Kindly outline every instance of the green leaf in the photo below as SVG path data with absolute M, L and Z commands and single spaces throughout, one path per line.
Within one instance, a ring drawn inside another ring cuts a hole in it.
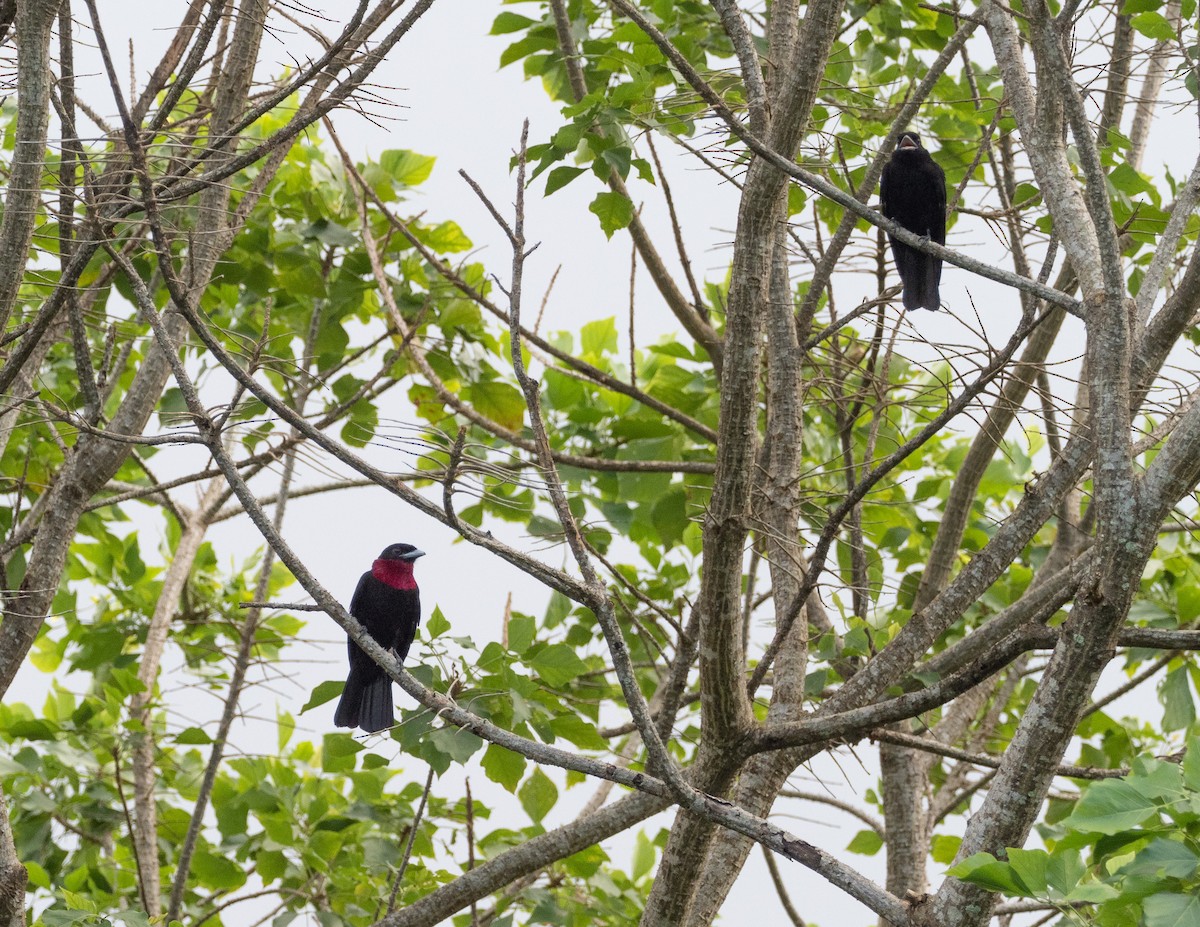
M 546 628 L 553 628 L 560 624 L 570 613 L 572 609 L 572 601 L 556 590 L 551 594 L 543 620 Z
M 533 641 L 535 633 L 535 623 L 532 616 L 522 615 L 515 615 L 508 623 L 507 629 L 508 643 L 508 648 L 511 652 L 519 654 L 524 653 Z
M 1144 920 L 1146 927 L 1200 927 L 1200 894 L 1157 893 L 1146 898 L 1143 903 Z
M 309 710 L 324 704 L 341 695 L 344 688 L 344 681 L 329 680 L 321 683 L 314 689 L 308 701 L 300 711 L 301 715 Z
M 200 745 L 213 743 L 211 737 L 204 731 L 197 727 L 188 727 L 179 733 L 175 738 L 176 743 L 190 745 Z
M 553 808 L 558 798 L 558 790 L 554 783 L 539 769 L 535 767 L 534 771 L 520 788 L 518 796 L 525 811 L 535 823 L 540 823 L 548 812 Z
M 935 861 L 944 865 L 948 865 L 955 859 L 962 842 L 962 838 L 955 835 L 939 834 L 933 836 L 931 842 L 931 855 Z
M 547 179 L 545 192 L 548 196 L 565 186 L 581 174 L 585 172 L 586 168 L 581 168 L 569 166 L 560 166 L 550 172 Z
M 1011 867 L 987 853 L 976 853 L 948 870 L 949 874 L 968 882 L 990 890 L 1014 896 L 1027 897 L 1027 893 L 1016 877 Z
M 525 16 L 509 11 L 500 12 L 493 22 L 490 34 L 495 35 L 507 34 L 523 30 L 530 26 L 535 25 L 537 21 Z
M 615 353 L 618 346 L 618 335 L 615 321 L 612 316 L 587 323 L 582 327 L 580 334 L 582 353 L 598 357 L 607 354 Z
M 192 870 L 207 887 L 226 891 L 240 888 L 246 881 L 246 874 L 242 867 L 226 856 L 213 853 L 205 849 L 197 849 L 192 861 Z
M 445 221 L 431 228 L 421 228 L 417 233 L 417 237 L 430 248 L 441 253 L 451 253 L 469 250 L 472 246 L 472 242 L 457 223 L 450 221 Z
M 38 923 L 48 927 L 71 927 L 71 925 L 79 924 L 92 919 L 92 914 L 87 911 L 66 911 L 58 909 L 49 909 L 43 912 Z
M 427 633 L 431 639 L 436 638 L 440 636 L 450 629 L 451 625 L 438 606 L 435 607 L 426 625 Z
M 631 876 L 634 881 L 638 881 L 650 872 L 653 867 L 657 857 L 657 852 L 654 845 L 643 831 L 639 831 L 636 840 L 631 871 Z
M 1178 619 L 1181 624 L 1190 623 L 1200 615 L 1200 587 L 1189 584 L 1177 587 L 1176 592 L 1178 611 Z
M 632 164 L 638 171 L 639 178 L 652 184 L 657 183 L 654 174 L 649 162 L 642 158 L 634 158 Z
M 469 731 L 456 727 L 444 727 L 434 732 L 430 738 L 437 749 L 449 756 L 456 762 L 463 763 L 482 747 L 483 743 L 481 738 Z
M 523 396 L 516 388 L 505 382 L 498 380 L 475 383 L 463 390 L 463 398 L 473 405 L 476 411 L 510 431 L 519 430 L 523 425 L 526 406 Z
M 514 792 L 524 773 L 527 761 L 525 757 L 519 754 L 495 744 L 490 743 L 481 760 L 482 767 L 489 779 L 500 784 L 509 792 Z
M 322 751 L 322 768 L 327 772 L 345 772 L 354 769 L 355 765 L 354 755 L 366 748 L 347 733 L 328 733 L 323 736 Z
M 871 829 L 864 829 L 857 833 L 847 846 L 847 850 L 854 853 L 871 856 L 876 854 L 883 847 L 883 840 L 877 832 Z
M 1128 16 L 1151 10 L 1157 10 L 1163 7 L 1165 4 L 1164 0 L 1125 0 L 1121 5 L 1121 14 Z
M 1131 22 L 1135 30 L 1148 37 L 1160 41 L 1172 41 L 1176 36 L 1175 31 L 1168 20 L 1159 12 L 1147 11 L 1133 16 Z
M 7 732 L 13 739 L 38 740 L 57 740 L 60 735 L 58 727 L 43 720 L 19 720 L 8 725 Z
M 1200 792 L 1200 734 L 1189 738 L 1181 767 L 1184 779 L 1188 787 L 1196 792 Z
M 532 659 L 531 665 L 535 672 L 551 687 L 561 687 L 570 682 L 587 668 L 572 648 L 564 644 L 553 644 L 539 651 Z
M 289 712 L 282 710 L 277 710 L 277 748 L 281 755 L 295 731 L 296 724 L 294 718 Z
M 603 151 L 600 157 L 623 178 L 627 177 L 632 162 L 632 152 L 627 146 L 617 146 Z
M 596 727 L 575 714 L 564 714 L 552 720 L 550 726 L 555 735 L 562 737 L 581 749 L 604 750 L 608 748 L 608 744 L 599 734 Z
M 616 192 L 603 192 L 598 194 L 589 206 L 589 210 L 599 218 L 602 230 L 610 240 L 615 231 L 628 227 L 632 221 L 634 213 L 633 205 L 629 198 Z
M 1047 873 L 1048 855 L 1044 850 L 1010 848 L 1007 852 L 1009 865 L 1029 893 L 1035 896 L 1044 896 L 1047 891 Z
M 274 881 L 283 877 L 287 868 L 287 860 L 282 852 L 275 850 L 263 850 L 255 856 L 257 873 L 265 885 L 269 885 Z
M 1050 888 L 1064 896 L 1079 889 L 1081 881 L 1087 875 L 1087 869 L 1083 862 L 1079 851 L 1059 845 L 1050 856 L 1046 871 L 1046 879 Z
M 1196 711 L 1189 683 L 1187 666 L 1180 666 L 1168 672 L 1161 685 L 1159 694 L 1164 707 L 1163 728 L 1166 732 L 1186 729 L 1196 720 Z
M 191 421 L 186 402 L 181 391 L 176 387 L 172 387 L 164 391 L 158 405 L 158 415 L 164 428 L 170 428 L 179 427 L 187 424 Z
M 1122 875 L 1134 875 L 1157 881 L 1166 878 L 1186 879 L 1200 871 L 1200 855 L 1181 840 L 1157 838 L 1137 853 L 1133 861 L 1121 869 Z
M 1067 826 L 1086 832 L 1113 835 L 1137 826 L 1155 811 L 1155 804 L 1133 785 L 1124 780 L 1114 779 L 1093 784 L 1087 789 L 1073 812 L 1064 822 Z
M 432 172 L 436 157 L 421 155 L 409 150 L 385 150 L 380 154 L 379 165 L 397 182 L 406 186 L 416 186 L 428 179 Z

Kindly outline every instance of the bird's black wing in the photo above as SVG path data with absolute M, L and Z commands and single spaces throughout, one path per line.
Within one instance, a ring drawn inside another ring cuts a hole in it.
M 892 218 L 892 213 L 889 198 L 889 190 L 891 182 L 891 163 L 890 159 L 883 169 L 880 182 L 880 189 L 881 211 L 884 216 L 888 218 Z
M 382 671 L 352 639 L 347 637 L 347 648 L 350 668 L 341 698 L 335 712 L 335 725 L 339 727 L 357 728 L 363 720 L 363 705 L 364 695 L 373 688 L 377 688 Z M 361 606 L 368 581 L 374 578 L 366 572 L 360 578 L 350 604 L 349 612 L 361 621 Z
M 368 572 L 361 575 L 350 603 L 349 613 L 365 625 L 362 615 L 362 603 L 366 594 L 367 583 L 375 578 Z M 373 663 L 355 642 L 348 637 L 348 654 L 352 670 L 365 661 Z
M 394 590 L 396 597 L 396 621 L 391 645 L 399 660 L 403 663 L 413 642 L 420 620 L 420 610 L 419 593 L 417 589 L 410 590 Z
M 946 239 L 946 211 L 947 201 L 945 171 L 930 158 L 933 190 L 934 210 L 931 216 L 930 238 L 940 244 L 945 245 Z
M 944 170 L 930 157 L 925 168 L 930 195 L 930 209 L 928 217 L 929 229 L 928 233 L 931 240 L 944 245 L 946 240 L 946 186 Z M 922 295 L 925 308 L 936 311 L 940 306 L 940 281 L 942 269 L 942 259 L 926 254 Z

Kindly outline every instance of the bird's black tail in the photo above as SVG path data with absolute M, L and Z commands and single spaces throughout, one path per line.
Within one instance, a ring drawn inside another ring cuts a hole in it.
M 363 691 L 363 685 L 357 673 L 351 672 L 347 680 L 337 707 L 334 720 L 337 727 L 356 728 L 359 722 L 360 707 Z
M 893 241 L 893 254 L 898 272 L 903 285 L 903 303 L 906 310 L 924 308 L 936 311 L 940 308 L 940 296 L 939 289 L 942 266 L 942 261 L 898 241 Z
M 375 733 L 389 728 L 395 723 L 392 693 L 392 680 L 386 675 L 367 684 L 363 691 L 360 704 L 359 725 L 364 731 Z
M 363 683 L 357 674 L 351 672 L 333 718 L 336 726 L 350 728 L 360 727 L 367 732 L 374 733 L 391 727 L 395 722 L 390 678 L 385 676 Z

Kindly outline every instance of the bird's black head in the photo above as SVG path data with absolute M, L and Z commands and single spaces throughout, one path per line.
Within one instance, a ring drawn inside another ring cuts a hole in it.
M 919 149 L 923 148 L 919 134 L 911 131 L 907 131 L 902 133 L 898 141 L 897 148 L 903 149 L 906 148 L 914 148 Z
M 397 543 L 390 545 L 383 550 L 378 559 L 385 560 L 390 560 L 413 561 L 418 558 L 425 555 L 425 553 L 413 545 L 405 543 Z

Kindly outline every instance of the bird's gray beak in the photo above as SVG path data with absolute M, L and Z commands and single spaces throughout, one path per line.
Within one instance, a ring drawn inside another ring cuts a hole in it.
M 915 141 L 909 136 L 905 135 L 900 139 L 899 147 L 904 148 L 914 148 L 918 147 Z
M 410 561 L 417 559 L 425 555 L 424 551 L 417 549 L 415 549 L 403 555 L 400 559 Z

